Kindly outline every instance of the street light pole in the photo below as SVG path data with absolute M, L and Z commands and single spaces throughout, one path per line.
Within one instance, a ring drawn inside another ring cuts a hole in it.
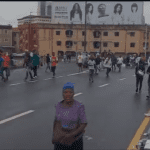
M 145 59 L 146 59 L 146 55 L 147 45 L 147 23 L 146 25 L 146 32 L 145 45 Z M 146 60 L 145 60 L 145 61 L 146 61 Z
M 84 41 L 84 52 L 86 52 L 86 9 L 87 1 L 85 1 L 85 28 Z

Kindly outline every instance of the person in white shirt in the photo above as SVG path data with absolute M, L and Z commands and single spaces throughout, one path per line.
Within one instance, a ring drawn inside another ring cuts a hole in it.
M 93 79 L 94 69 L 94 65 L 96 64 L 95 61 L 95 57 L 92 55 L 91 55 L 88 62 L 89 70 L 89 81 L 92 81 L 93 83 Z
M 148 68 L 150 65 L 150 57 L 149 55 L 148 62 Z
M 108 68 L 107 69 L 106 73 L 107 77 L 108 77 L 111 70 L 111 68 L 112 64 L 111 59 L 109 55 L 108 56 L 105 60 L 104 63 L 104 67 Z
M 82 53 L 79 53 L 78 60 L 79 71 L 80 73 L 80 69 L 82 72 L 82 68 L 83 56 L 80 54 Z
M 119 68 L 119 72 L 121 72 L 121 67 L 123 63 L 123 58 L 121 56 L 120 54 L 120 56 L 117 60 L 117 67 Z

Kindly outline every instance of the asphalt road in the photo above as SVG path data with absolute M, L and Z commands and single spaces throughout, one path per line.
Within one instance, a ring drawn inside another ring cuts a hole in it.
M 74 62 L 70 63 L 59 63 L 56 70 L 56 78 L 52 78 L 52 73 L 48 71 L 45 72 L 46 65 L 38 69 L 38 79 L 34 82 L 24 82 L 23 80 L 25 76 L 25 69 L 11 70 L 11 75 L 8 82 L 4 83 L 0 81 L 0 149 L 53 149 L 53 144 L 51 144 L 53 123 L 55 112 L 54 106 L 57 102 L 62 100 L 62 87 L 67 82 L 71 82 L 75 83 L 75 99 L 81 102 L 85 105 L 85 109 L 88 122 L 84 136 L 84 150 L 103 149 L 113 149 L 118 150 L 127 148 L 144 117 L 144 113 L 146 113 L 150 105 L 150 101 L 146 101 L 147 89 L 147 75 L 145 75 L 143 83 L 142 91 L 139 95 L 135 93 L 135 82 L 134 69 L 122 68 L 122 72 L 119 73 L 118 70 L 114 72 L 110 72 L 110 77 L 106 78 L 106 70 L 100 71 L 99 75 L 95 75 L 93 83 L 89 82 L 88 73 L 88 69 L 84 69 L 85 72 L 78 74 L 78 66 Z M 19 117 L 13 117 L 18 115 L 22 115 Z

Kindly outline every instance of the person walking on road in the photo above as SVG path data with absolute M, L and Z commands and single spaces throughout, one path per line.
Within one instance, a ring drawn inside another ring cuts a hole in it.
M 49 54 L 47 54 L 46 58 L 46 62 L 47 64 L 45 72 L 48 70 L 46 69 L 49 69 L 51 73 L 50 62 L 51 62 Z
M 55 73 L 57 62 L 58 64 L 58 59 L 55 55 L 55 52 L 52 52 L 51 65 L 51 69 L 53 73 L 53 78 L 55 77 Z
M 95 73 L 98 75 L 98 71 L 100 71 L 100 61 L 101 63 L 100 55 L 97 55 L 97 58 L 95 59 L 96 65 Z
M 148 95 L 147 97 L 149 100 L 150 96 L 150 64 L 147 69 L 148 79 Z
M 67 58 L 65 53 L 63 57 L 64 61 L 65 62 L 66 62 L 66 58 Z
M 96 65 L 95 61 L 95 57 L 92 55 L 91 55 L 88 62 L 89 70 L 89 81 L 92 81 L 93 82 L 94 69 L 94 65 Z
M 139 88 L 139 94 L 141 92 L 143 79 L 145 72 L 145 64 L 142 57 L 141 58 L 139 62 L 136 66 L 135 70 L 136 80 L 136 94 L 138 91 Z M 140 83 L 140 88 L 139 86 Z
M 28 73 L 30 75 L 31 81 L 34 80 L 33 75 L 32 77 L 32 72 L 31 71 L 33 66 L 32 63 L 31 57 L 29 53 L 27 51 L 26 54 L 24 61 L 23 68 L 26 64 L 26 76 L 24 80 L 25 81 L 26 81 L 28 77 Z
M 123 57 L 122 59 L 121 54 L 117 60 L 117 67 L 119 68 L 119 72 L 121 72 L 121 67 L 123 63 Z
M 0 76 L 1 76 L 3 81 L 6 82 L 7 80 L 8 79 L 4 78 L 3 69 L 5 68 L 3 67 L 4 59 L 2 57 L 2 51 L 0 51 Z
M 107 77 L 108 77 L 111 70 L 111 68 L 112 64 L 111 59 L 109 54 L 108 56 L 105 60 L 104 63 L 104 67 L 106 67 L 107 68 L 106 73 Z
M 80 73 L 80 69 L 82 72 L 82 68 L 83 56 L 81 55 L 81 51 L 78 56 L 78 61 L 79 71 Z
M 43 59 L 44 61 L 44 66 L 46 63 L 46 56 L 44 55 Z
M 37 67 L 39 64 L 39 58 L 35 49 L 33 52 L 33 58 L 32 56 L 33 63 L 33 67 L 34 77 L 32 78 L 37 78 Z
M 4 56 L 2 58 L 4 59 L 3 68 L 3 73 L 5 70 L 6 76 L 7 81 L 8 80 L 8 76 L 10 76 L 10 67 L 9 69 L 10 63 L 10 59 L 8 55 L 8 52 L 6 52 Z
M 55 106 L 56 111 L 55 118 L 53 126 L 53 131 L 52 144 L 54 144 L 54 150 L 83 150 L 83 136 L 85 132 L 85 129 L 87 125 L 87 121 L 85 111 L 85 106 L 81 103 L 74 99 L 74 84 L 70 82 L 66 82 L 68 83 L 64 84 L 62 93 L 63 95 L 63 100 L 57 103 Z M 63 115 L 66 114 L 67 116 Z M 66 113 L 67 111 L 67 115 Z
M 112 63 L 112 71 L 116 70 L 117 59 L 115 55 L 113 54 L 111 59 Z
M 69 53 L 68 58 L 69 60 L 69 64 L 71 61 L 71 53 Z
M 150 65 L 150 57 L 149 55 L 148 62 L 148 68 Z

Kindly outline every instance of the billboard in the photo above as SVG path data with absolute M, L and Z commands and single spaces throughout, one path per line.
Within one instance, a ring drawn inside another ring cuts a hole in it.
M 86 20 L 87 24 L 136 24 L 143 24 L 143 2 L 138 1 L 128 2 L 116 1 L 118 2 L 108 1 L 87 1 L 86 10 L 85 7 L 85 1 L 79 1 L 75 2 L 75 1 L 70 2 L 62 1 L 51 1 L 51 7 L 50 5 L 48 9 L 48 4 L 49 2 L 47 0 L 46 9 L 46 15 L 50 14 L 52 19 L 52 23 L 73 24 L 84 24 L 85 22 L 85 14 L 86 16 Z

